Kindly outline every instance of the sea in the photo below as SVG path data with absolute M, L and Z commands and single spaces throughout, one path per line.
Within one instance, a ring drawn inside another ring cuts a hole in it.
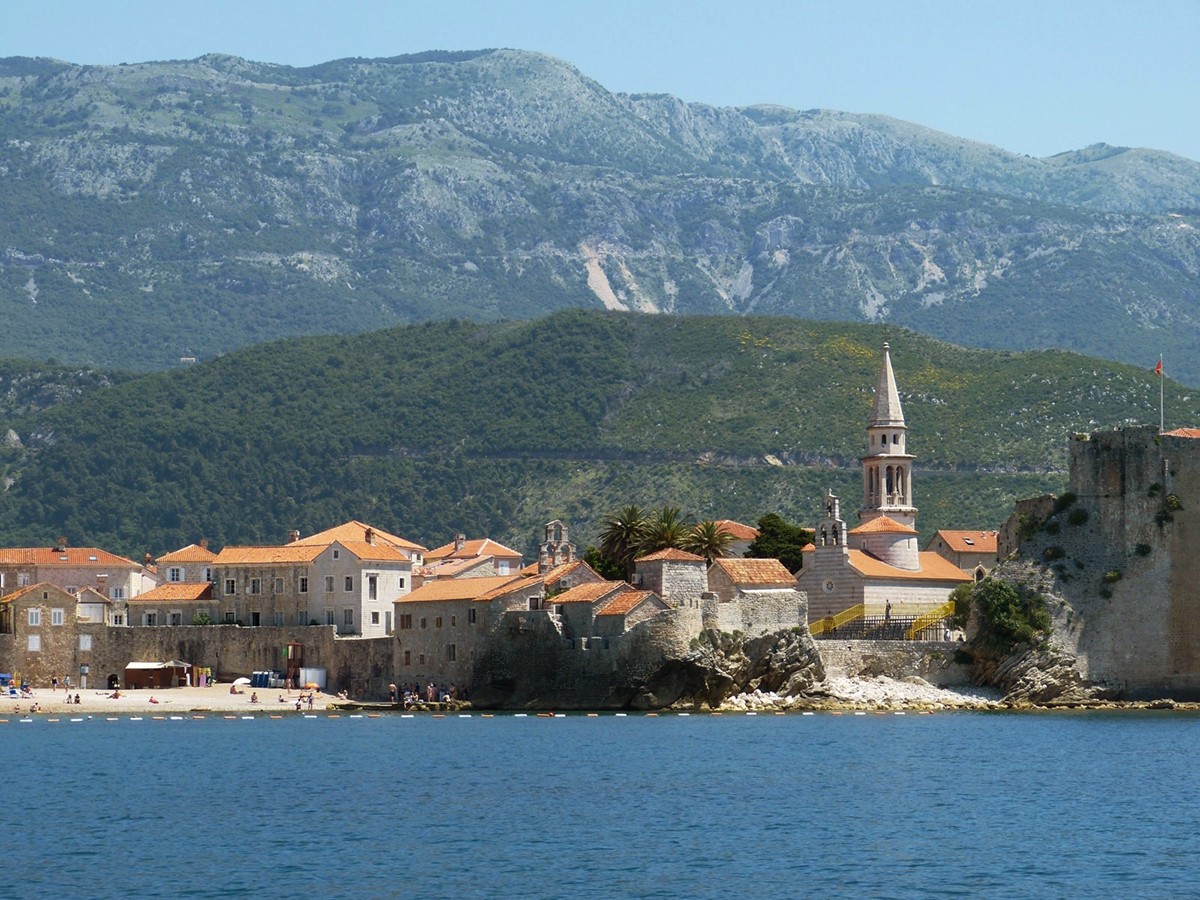
M 0 723 L 5 825 L 0 856 L 0 897 L 398 897 L 431 898 L 496 897 L 1200 897 L 1200 715 L 1175 712 L 1116 712 L 880 714 L 511 715 L 246 716 L 18 717 Z

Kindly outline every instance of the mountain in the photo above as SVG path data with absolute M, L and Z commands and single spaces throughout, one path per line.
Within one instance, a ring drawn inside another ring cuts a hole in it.
M 293 527 L 309 534 L 351 517 L 435 547 L 462 531 L 529 550 L 544 521 L 566 519 L 580 548 L 597 537 L 601 517 L 628 503 L 679 505 L 695 516 L 753 521 L 769 511 L 810 524 L 821 495 L 833 488 L 853 511 L 861 495 L 860 457 L 883 343 L 889 340 L 916 463 L 913 488 L 925 539 L 937 528 L 996 528 L 1008 517 L 1014 499 L 1065 488 L 1067 436 L 1124 421 L 1157 421 L 1158 381 L 1151 371 L 1055 351 L 1012 353 L 960 348 L 891 326 L 801 322 L 791 318 L 665 317 L 575 310 L 525 323 L 421 323 L 358 336 L 300 337 L 231 353 L 221 359 L 84 390 L 74 398 L 0 419 L 20 441 L 0 447 L 9 489 L 0 494 L 0 545 L 41 545 L 63 534 L 75 545 L 100 545 L 141 559 L 208 537 L 215 544 L 280 542 Z M 1200 422 L 1200 398 L 1171 385 L 1170 422 Z
M 1165 353 L 1173 376 L 1200 384 L 1200 363 L 1190 351 L 1200 336 L 1200 164 L 1165 153 L 1100 145 L 1043 159 L 1025 157 L 882 116 L 774 107 L 713 108 L 664 95 L 614 95 L 561 60 L 511 49 L 285 67 L 224 56 L 120 66 L 80 66 L 44 59 L 0 59 L 0 309 L 8 326 L 0 335 L 0 354 L 138 370 L 164 368 L 277 337 L 366 331 L 407 322 L 454 318 L 482 321 L 531 318 L 568 306 L 685 314 L 771 315 L 895 324 L 964 345 L 1007 349 L 1062 348 L 1146 366 Z

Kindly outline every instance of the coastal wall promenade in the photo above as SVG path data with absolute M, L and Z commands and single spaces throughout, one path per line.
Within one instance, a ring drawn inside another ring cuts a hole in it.
M 841 676 L 855 678 L 885 677 L 893 679 L 919 678 L 937 687 L 964 687 L 972 684 L 969 662 L 957 662 L 960 645 L 952 642 L 918 642 L 850 640 L 821 640 L 816 642 L 828 676 Z

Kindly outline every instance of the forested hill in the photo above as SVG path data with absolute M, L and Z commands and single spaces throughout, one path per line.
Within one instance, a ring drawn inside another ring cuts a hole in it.
M 545 520 L 564 518 L 581 544 L 595 537 L 598 518 L 626 503 L 679 505 L 695 516 L 754 521 L 767 511 L 810 523 L 824 490 L 835 489 L 853 511 L 862 495 L 859 463 L 884 340 L 890 341 L 916 463 L 914 489 L 924 535 L 939 527 L 997 528 L 1017 498 L 1064 487 L 1068 433 L 1133 421 L 1157 421 L 1158 385 L 1152 372 L 1055 351 L 1018 354 L 960 349 L 901 329 L 852 324 L 806 323 L 786 318 L 668 317 L 567 310 L 537 321 L 505 324 L 429 323 L 358 336 L 291 339 L 234 353 L 184 370 L 147 375 L 2 421 L 22 442 L 1 451 L 11 487 L 0 496 L 0 544 L 44 544 L 63 534 L 75 545 L 97 544 L 140 558 L 208 537 L 215 544 L 280 542 L 292 527 L 308 533 L 354 517 L 435 547 L 460 530 L 528 549 Z M 1169 425 L 1200 423 L 1200 399 L 1169 387 Z
M 1200 362 L 1191 351 L 1200 336 L 1200 164 L 1165 153 L 1100 145 L 1036 160 L 880 116 L 762 106 L 725 110 L 658 95 L 615 95 L 562 61 L 532 53 L 498 50 L 336 61 L 300 70 L 224 56 L 107 67 L 14 57 L 0 64 L 0 354 L 146 370 L 287 335 L 355 332 L 428 319 L 514 320 L 578 305 L 673 313 L 776 314 L 903 325 L 961 344 L 1002 348 L 1060 347 L 1147 366 L 1165 352 L 1170 372 L 1200 384 Z

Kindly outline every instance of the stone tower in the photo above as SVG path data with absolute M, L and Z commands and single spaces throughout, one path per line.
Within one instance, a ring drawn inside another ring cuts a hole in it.
M 913 457 L 906 452 L 906 427 L 891 362 L 889 345 L 884 342 L 882 363 L 867 430 L 868 447 L 866 456 L 862 457 L 863 477 L 863 504 L 858 516 L 863 524 L 883 516 L 914 529 L 917 510 L 913 505 L 911 477 Z
M 539 573 L 543 573 L 557 566 L 572 562 L 575 558 L 575 546 L 569 542 L 569 527 L 560 520 L 554 520 L 545 524 L 545 537 L 539 548 L 538 567 Z

